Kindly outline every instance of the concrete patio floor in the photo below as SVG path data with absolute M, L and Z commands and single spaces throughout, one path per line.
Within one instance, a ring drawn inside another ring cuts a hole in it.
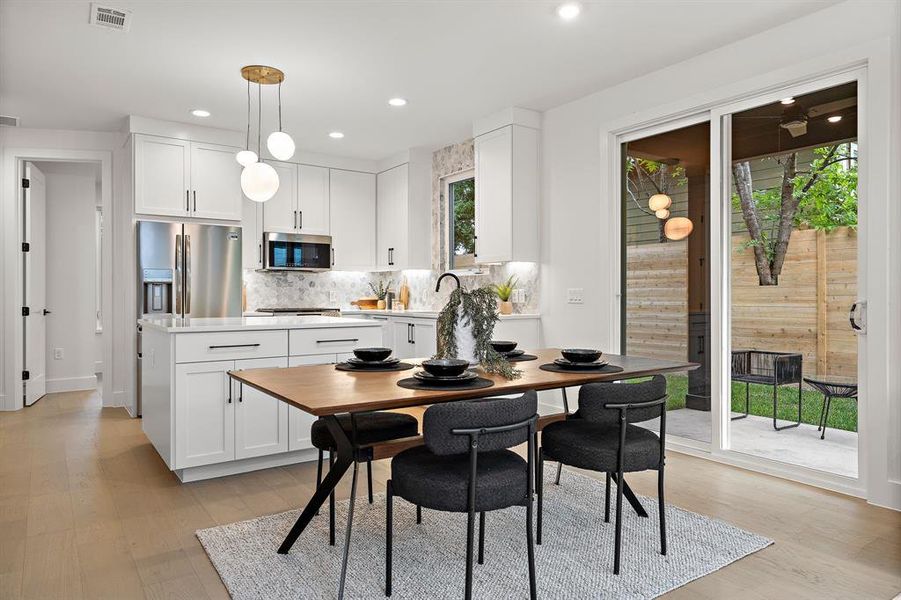
M 798 427 L 779 431 L 773 429 L 771 418 L 751 415 L 746 418 L 731 422 L 732 450 L 781 462 L 798 465 L 850 477 L 857 477 L 857 461 L 858 433 L 829 428 L 824 439 L 820 440 L 820 433 L 814 425 L 802 424 Z M 686 409 L 678 409 L 667 412 L 667 435 L 677 436 L 708 443 L 711 439 L 711 421 L 709 412 Z M 647 425 L 656 431 L 660 428 L 657 420 Z M 778 421 L 780 426 L 785 425 L 788 421 Z

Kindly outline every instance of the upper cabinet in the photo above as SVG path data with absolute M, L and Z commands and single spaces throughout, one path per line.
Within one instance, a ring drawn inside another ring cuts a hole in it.
M 517 261 L 537 262 L 539 258 L 539 207 L 538 203 L 539 133 L 536 128 L 517 124 L 509 124 L 475 137 L 474 144 L 475 157 L 476 229 L 476 261 L 480 263 Z
M 263 204 L 251 200 L 245 197 L 243 201 L 242 232 L 242 265 L 244 269 L 254 270 L 263 268 L 262 243 L 263 235 Z
M 329 216 L 332 241 L 332 266 L 337 269 L 354 270 L 370 270 L 376 261 L 375 230 L 374 224 L 376 220 L 376 178 L 375 174 L 335 169 L 330 169 L 330 207 Z
M 242 195 L 240 185 L 241 166 L 233 159 L 237 149 L 230 147 L 141 134 L 135 134 L 133 138 L 133 174 L 135 213 L 142 215 L 189 217 L 239 221 L 242 217 Z
M 382 269 L 430 268 L 431 238 L 431 153 L 410 150 L 410 161 L 380 173 L 377 177 L 377 257 L 376 267 Z
M 330 231 L 329 220 L 329 168 L 269 161 L 279 174 L 280 184 L 279 189 L 273 198 L 264 203 L 263 232 L 304 233 L 320 235 L 328 235 Z

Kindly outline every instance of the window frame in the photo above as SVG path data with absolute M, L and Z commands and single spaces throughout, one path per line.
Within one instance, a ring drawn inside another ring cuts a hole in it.
M 475 253 L 460 255 L 455 254 L 454 233 L 454 205 L 451 190 L 454 184 L 470 179 L 475 180 L 475 168 L 470 168 L 444 177 L 442 193 L 445 201 L 444 212 L 447 219 L 445 256 L 448 262 L 448 271 L 467 271 L 478 270 L 478 266 Z M 465 264 L 457 264 L 461 258 Z M 477 196 L 473 202 L 478 203 Z

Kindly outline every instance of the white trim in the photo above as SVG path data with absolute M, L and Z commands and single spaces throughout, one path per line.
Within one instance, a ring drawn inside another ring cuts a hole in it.
M 46 392 L 51 393 L 75 391 L 95 390 L 97 385 L 97 378 L 95 374 L 90 376 L 52 379 L 46 379 Z
M 8 357 L 4 365 L 6 372 L 3 380 L 8 390 L 2 407 L 6 410 L 18 410 L 23 408 L 22 398 L 19 392 L 22 388 L 22 320 L 16 309 L 22 294 L 22 265 L 20 249 L 22 240 L 20 191 L 21 169 L 25 161 L 91 162 L 100 163 L 101 175 L 101 202 L 104 214 L 110 216 L 110 222 L 114 222 L 114 212 L 112 200 L 112 152 L 105 150 L 85 150 L 30 148 L 4 148 L 1 168 L 3 176 L 0 180 L 8 183 L 0 189 L 0 210 L 3 214 L 1 238 L 7 240 L 3 246 L 4 264 L 3 286 L 5 291 L 3 302 L 5 308 L 3 330 L 6 334 L 3 355 Z M 103 305 L 112 308 L 113 272 L 112 229 L 108 228 L 102 239 L 103 255 L 106 262 L 101 274 L 103 288 Z M 102 343 L 104 364 L 113 365 L 112 309 L 104 311 L 102 317 L 103 329 L 111 335 L 104 335 Z M 102 383 L 103 406 L 118 406 L 114 402 L 112 377 L 104 377 Z

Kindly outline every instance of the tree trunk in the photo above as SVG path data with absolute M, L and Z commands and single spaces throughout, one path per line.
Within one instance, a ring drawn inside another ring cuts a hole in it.
M 733 177 L 736 189 L 738 193 L 743 217 L 751 239 L 754 243 L 753 248 L 755 259 L 755 263 L 760 285 L 777 285 L 776 281 L 772 274 L 761 232 L 756 204 L 753 197 L 751 175 L 749 161 L 733 164 Z
M 772 277 L 777 282 L 784 262 L 793 228 L 793 220 L 800 202 L 800 197 L 794 198 L 794 183 L 797 167 L 797 153 L 791 153 L 784 156 L 783 173 L 779 221 L 771 268 Z

